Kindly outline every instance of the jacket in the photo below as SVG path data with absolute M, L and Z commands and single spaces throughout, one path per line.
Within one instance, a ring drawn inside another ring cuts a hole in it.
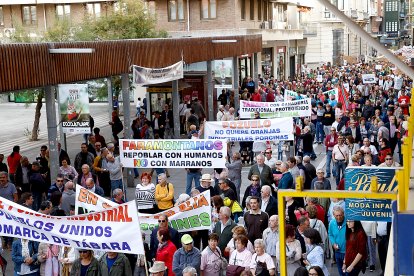
M 226 162 L 225 166 L 227 167 L 228 171 L 228 177 L 231 181 L 235 182 L 235 181 L 239 180 L 239 183 L 241 183 L 241 178 L 242 164 L 241 160 L 236 160 L 232 163 Z
M 362 138 L 359 126 L 356 127 L 356 128 L 354 140 L 355 143 L 358 143 L 362 141 Z M 347 127 L 344 133 L 345 136 L 349 136 L 347 135 L 353 136 L 352 133 L 352 131 L 350 127 Z
M 159 242 L 157 238 L 157 233 L 159 229 L 158 225 L 157 227 L 152 230 L 150 237 L 150 253 L 151 259 L 156 257 L 156 253 L 158 248 Z M 180 235 L 177 230 L 169 226 L 168 227 L 171 239 L 177 249 L 181 247 Z
M 108 273 L 107 258 L 107 253 L 105 253 L 100 259 L 98 264 L 99 266 L 100 276 L 132 276 L 132 270 L 128 259 L 124 254 L 120 253 L 118 253 L 117 257 L 109 272 Z
M 338 228 L 338 225 L 336 219 L 332 219 L 329 224 L 328 233 L 329 240 L 332 245 L 337 244 L 338 244 L 339 248 L 339 252 L 345 254 L 346 248 L 346 222 L 344 221 L 341 228 Z
M 173 269 L 173 256 L 172 252 L 176 252 L 177 248 L 176 247 L 172 241 L 168 241 L 166 245 L 163 247 L 157 250 L 156 257 L 155 256 L 156 261 L 163 261 L 168 269 L 168 275 L 170 276 L 174 276 Z
M 86 154 L 87 155 L 86 160 L 86 164 L 92 169 L 94 161 L 94 156 L 92 153 L 88 152 L 84 153 L 80 152 L 75 156 L 74 167 L 80 175 L 82 175 L 82 171 L 81 168 L 84 163 L 82 163 L 82 154 Z
M 16 186 L 18 186 L 22 187 L 24 185 L 22 184 L 27 184 L 29 183 L 23 183 L 23 170 L 21 164 L 19 164 L 16 169 L 15 176 L 15 181 Z M 33 166 L 29 163 L 27 167 L 28 168 L 27 177 L 27 178 L 30 183 L 29 179 L 29 175 L 32 167 Z
M 200 272 L 201 258 L 201 254 L 198 248 L 193 247 L 191 251 L 187 252 L 182 248 L 181 248 L 174 253 L 173 260 L 173 271 L 176 276 L 180 276 L 184 275 L 182 273 L 183 269 L 189 266 L 193 267 L 197 270 L 197 274 L 198 276 Z
M 292 189 L 296 187 L 293 187 L 293 177 L 291 173 L 289 172 L 285 172 L 287 173 L 283 173 L 281 179 L 279 180 L 278 187 L 280 189 Z
M 251 167 L 249 172 L 248 175 L 248 179 L 251 180 L 251 176 L 254 175 L 259 175 L 261 180 L 261 186 L 266 185 L 272 186 L 271 185 L 273 182 L 273 175 L 272 170 L 268 165 L 264 164 L 263 163 L 263 168 L 261 174 L 260 172 L 257 164 L 256 164 Z
M 329 141 L 331 140 L 331 136 L 333 135 L 329 134 L 328 134 L 325 139 L 326 152 L 327 150 L 328 152 L 328 148 L 331 147 L 333 148 L 338 142 L 338 136 L 335 132 L 334 136 L 334 140 L 333 142 Z
M 31 191 L 33 192 L 37 192 L 42 193 L 47 192 L 48 188 L 46 181 L 42 176 L 39 171 L 31 171 L 29 174 L 29 182 L 31 187 Z
M 232 229 L 238 225 L 232 220 L 230 219 L 229 218 L 230 224 L 224 227 L 223 232 L 221 232 L 221 221 L 220 221 L 215 224 L 214 231 L 212 231 L 218 235 L 219 235 L 218 247 L 220 248 L 221 252 L 224 252 L 224 250 L 228 243 L 232 238 L 233 236 Z
M 91 262 L 87 270 L 86 276 L 100 276 L 99 269 L 99 264 L 97 259 L 93 257 L 92 258 Z M 78 259 L 73 263 L 72 268 L 70 274 L 70 276 L 79 276 L 81 273 L 81 261 L 82 260 Z
M 277 198 L 273 196 L 270 196 L 268 203 L 266 207 L 265 212 L 268 214 L 269 218 L 273 215 L 277 215 L 278 213 L 278 205 Z
M 14 271 L 16 272 L 20 272 L 21 270 L 21 265 L 24 263 L 25 257 L 22 256 L 22 246 L 21 239 L 15 239 L 12 245 L 12 260 L 14 263 Z M 38 250 L 39 242 L 31 241 L 28 242 L 29 254 L 33 261 L 29 268 L 32 270 L 39 269 L 40 265 L 36 262 L 38 257 Z
M 322 120 L 322 124 L 325 126 L 329 126 L 332 125 L 335 120 L 335 112 L 331 107 L 331 109 L 330 111 L 326 110 L 324 113 Z

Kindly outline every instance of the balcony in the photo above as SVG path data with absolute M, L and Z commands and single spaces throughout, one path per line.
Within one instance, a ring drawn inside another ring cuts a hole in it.
M 308 37 L 317 36 L 318 31 L 317 30 L 317 24 L 315 23 L 302 23 L 301 25 L 301 29 L 303 29 L 303 35 L 304 37 Z

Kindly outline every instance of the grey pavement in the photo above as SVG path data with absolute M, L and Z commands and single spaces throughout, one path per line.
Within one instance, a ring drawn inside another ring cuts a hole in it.
M 40 140 L 34 142 L 28 141 L 28 137 L 24 136 L 25 128 L 31 129 L 34 117 L 34 104 L 27 107 L 23 104 L 17 104 L 9 103 L 7 104 L 0 104 L 0 118 L 2 118 L 0 125 L 0 153 L 4 153 L 6 157 L 11 153 L 13 145 L 21 145 L 21 154 L 29 157 L 29 161 L 33 161 L 40 151 L 40 146 L 46 144 L 47 146 L 47 134 L 45 108 L 43 106 L 40 124 Z M 94 103 L 90 105 L 91 114 L 95 121 L 95 127 L 101 128 L 101 134 L 105 137 L 107 141 L 111 140 L 111 129 L 108 123 L 107 105 Z M 176 197 L 185 192 L 186 182 L 186 174 L 184 169 L 169 169 L 170 175 L 169 181 L 175 185 Z M 72 161 L 75 156 L 80 150 L 80 145 L 83 141 L 83 135 L 69 135 L 67 138 L 67 147 L 69 155 Z M 315 167 L 324 167 L 326 159 L 325 156 L 325 148 L 321 145 L 314 145 L 315 151 L 318 157 L 315 161 L 311 161 Z M 242 171 L 242 195 L 249 183 L 247 176 L 250 166 L 245 166 Z M 5 250 L 3 255 L 9 263 L 6 275 L 8 276 L 13 274 L 13 264 L 11 260 L 10 251 Z M 127 198 L 130 200 L 134 198 L 134 187 L 127 187 Z M 331 267 L 330 260 L 326 261 L 331 275 L 337 275 L 336 266 Z M 135 108 L 131 103 L 131 118 L 135 116 Z M 213 174 L 213 169 L 203 169 L 203 173 L 208 173 Z M 379 275 L 379 268 L 377 272 L 371 273 L 368 271 L 365 275 Z M 273 148 L 274 157 L 277 158 L 277 149 Z M 140 174 L 148 170 L 139 169 Z M 331 177 L 331 183 L 334 185 L 335 180 Z M 238 150 L 237 146 L 232 150 Z M 135 185 L 139 181 L 135 179 Z

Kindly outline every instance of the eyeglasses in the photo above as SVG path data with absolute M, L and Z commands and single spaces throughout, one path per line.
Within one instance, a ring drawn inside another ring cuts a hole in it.
M 160 223 L 166 222 L 166 220 L 158 220 L 159 224 Z
M 63 182 L 65 180 L 61 179 L 63 180 L 57 179 L 56 182 Z
M 385 158 L 385 160 L 394 160 L 391 158 Z
M 265 154 L 271 154 L 271 152 L 265 152 Z

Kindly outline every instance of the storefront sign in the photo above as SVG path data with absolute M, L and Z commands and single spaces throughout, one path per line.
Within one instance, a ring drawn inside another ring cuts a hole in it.
M 254 118 L 254 112 L 259 112 L 261 118 L 270 118 L 293 117 L 302 117 L 311 116 L 311 99 L 304 99 L 300 100 L 281 102 L 259 102 L 240 100 L 240 109 L 239 113 L 241 118 L 246 119 L 250 119 Z
M 58 85 L 60 116 L 62 127 L 64 133 L 90 133 L 91 131 L 90 127 L 88 85 L 86 84 L 62 84 Z
M 208 190 L 191 198 L 184 202 L 174 207 L 162 212 L 153 215 L 138 213 L 141 231 L 148 233 L 158 225 L 158 216 L 165 213 L 169 218 L 168 218 L 170 226 L 180 232 L 211 229 L 211 216 L 210 191 Z M 84 213 L 97 212 L 118 206 L 119 205 L 88 190 L 77 184 L 76 191 L 76 195 L 75 208 L 76 212 Z M 84 198 L 91 198 L 91 200 L 84 200 Z
M 395 174 L 396 168 L 368 167 L 348 167 L 345 171 L 345 190 L 369 192 L 371 188 L 371 180 L 374 175 L 378 178 L 378 192 L 396 192 L 398 188 Z M 392 217 L 391 204 L 391 200 L 363 199 L 345 199 L 345 214 L 347 219 L 354 220 L 377 221 L 391 221 Z
M 136 202 L 132 201 L 124 204 L 102 210 L 92 214 L 63 217 L 55 217 L 39 213 L 3 198 L 0 198 L 0 236 L 5 236 L 19 238 L 82 249 L 93 250 L 112 251 L 133 254 L 145 254 L 142 241 L 139 221 L 137 211 Z M 92 202 L 96 199 L 84 193 L 79 196 L 79 201 Z
M 140 86 L 154 84 L 169 82 L 169 81 L 181 79 L 183 78 L 183 60 L 170 66 L 162 68 L 149 68 L 141 67 L 133 64 L 133 84 Z
M 194 140 L 188 139 L 166 140 L 146 140 L 120 139 L 120 159 L 124 167 L 131 168 L 225 168 L 225 158 L 227 155 L 227 145 L 225 140 L 221 139 L 198 139 Z
M 206 139 L 226 139 L 230 141 L 280 141 L 293 140 L 293 123 L 292 118 L 278 118 L 276 119 L 244 120 L 236 121 L 209 121 L 205 122 L 204 134 Z

